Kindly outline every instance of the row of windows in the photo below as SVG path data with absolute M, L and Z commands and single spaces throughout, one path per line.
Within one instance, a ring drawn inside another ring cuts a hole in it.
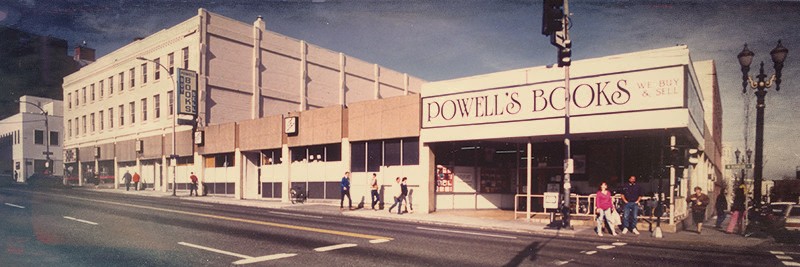
M 42 130 L 34 130 L 34 144 L 44 145 L 45 144 L 44 137 L 44 131 Z M 50 131 L 50 138 L 49 138 L 51 147 L 52 146 L 58 146 L 59 144 L 59 133 L 56 131 Z
M 406 138 L 404 139 L 393 139 L 351 143 L 351 172 L 377 172 L 381 166 L 419 165 L 419 143 L 418 138 Z M 290 148 L 291 162 L 334 162 L 341 161 L 341 144 L 332 144 L 297 147 Z M 227 167 L 234 166 L 233 153 L 226 153 L 205 157 L 205 167 Z M 282 164 L 282 154 L 280 149 L 274 149 L 261 151 L 262 165 Z
M 101 110 L 96 113 L 92 113 L 74 118 L 74 125 L 73 119 L 69 119 L 66 124 L 67 130 L 67 138 L 73 137 L 73 128 L 75 136 L 115 127 L 115 118 L 118 126 L 124 126 L 126 122 L 125 104 L 116 107 L 117 117 L 115 117 L 115 108 L 108 108 L 107 111 Z M 152 96 L 153 118 L 157 119 L 161 117 L 161 95 L 157 95 Z M 128 114 L 127 123 L 131 124 L 136 122 L 137 101 L 132 101 L 127 104 Z M 138 101 L 142 121 L 147 121 L 149 112 L 148 98 L 143 98 Z M 169 115 L 173 115 L 174 109 L 174 100 L 173 91 L 168 91 L 168 111 Z
M 375 172 L 380 171 L 380 166 L 388 166 L 419 165 L 419 143 L 418 138 L 406 138 L 404 139 L 394 139 L 359 142 L 355 142 L 351 143 L 351 172 Z
M 115 74 L 107 78 L 88 85 L 88 100 L 87 97 L 87 87 L 83 87 L 79 90 L 67 93 L 67 98 L 68 109 L 73 109 L 73 100 L 76 108 L 83 103 L 84 105 L 90 101 L 94 101 L 98 98 L 102 100 L 107 88 L 109 96 L 115 93 Z M 160 58 L 155 58 L 153 63 L 148 62 L 142 63 L 139 67 L 141 76 L 139 81 L 143 84 L 148 82 L 148 65 L 153 64 L 153 76 L 154 80 L 160 80 L 161 76 Z M 126 84 L 125 72 L 121 72 L 116 75 L 117 88 L 118 92 L 123 92 Z M 128 69 L 128 88 L 133 89 L 136 85 L 136 67 Z M 174 72 L 175 54 L 170 52 L 167 56 L 168 65 L 165 66 L 171 76 Z M 188 70 L 189 58 L 189 52 L 188 47 L 184 47 L 181 52 L 183 57 L 183 68 Z

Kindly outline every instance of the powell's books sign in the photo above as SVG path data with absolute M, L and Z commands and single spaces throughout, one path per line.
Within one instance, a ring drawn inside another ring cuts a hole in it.
M 563 118 L 565 103 L 565 93 L 563 80 L 557 80 L 498 88 L 489 88 L 465 92 L 426 97 L 422 99 L 422 128 L 433 128 L 465 125 Z M 695 101 L 699 103 L 699 99 L 687 99 L 685 75 L 684 66 L 673 66 L 661 68 L 586 77 L 573 77 L 570 83 L 572 98 L 570 109 L 570 116 L 577 116 L 679 108 L 686 108 L 687 102 Z M 696 93 L 692 92 L 689 98 L 697 98 Z

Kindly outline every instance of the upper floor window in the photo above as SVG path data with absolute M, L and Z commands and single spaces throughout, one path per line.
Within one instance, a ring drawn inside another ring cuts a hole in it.
M 91 113 L 90 116 L 90 120 L 91 128 L 90 126 L 91 132 L 95 132 L 96 128 L 95 130 L 95 113 Z
M 79 129 L 79 118 L 77 117 L 76 116 L 74 120 L 75 124 L 75 136 L 78 136 L 80 134 Z
M 102 99 L 104 95 L 104 89 L 105 91 L 104 85 L 104 81 L 102 80 L 98 82 L 99 86 L 99 97 Z
M 113 94 L 114 92 L 114 78 L 115 77 L 112 76 L 108 77 L 109 91 L 109 95 Z
M 160 95 L 154 95 L 153 98 L 154 112 L 154 116 L 156 119 L 160 117 Z
M 130 120 L 129 120 L 131 124 L 135 123 L 135 102 L 131 101 L 133 102 L 129 102 L 130 114 Z
M 124 105 L 119 105 L 119 124 L 120 126 L 124 126 Z
M 99 130 L 101 130 L 101 132 L 104 128 L 104 111 L 100 110 L 98 114 L 99 116 L 98 120 L 99 126 Z
M 142 79 L 142 83 L 147 83 L 147 63 L 145 63 L 141 65 Z
M 68 135 L 66 136 L 71 137 L 72 135 L 72 121 L 73 120 L 69 119 L 67 125 Z
M 67 96 L 68 102 L 68 108 L 71 109 L 72 107 L 72 93 L 68 93 L 68 98 Z
M 188 69 L 189 65 L 189 51 L 188 47 L 186 47 L 182 49 L 183 61 L 183 69 Z
M 114 119 L 113 121 L 114 115 L 113 108 L 109 108 L 108 111 L 109 124 L 109 128 L 113 128 L 114 126 Z
M 168 95 L 169 105 L 168 103 L 169 111 L 169 115 L 173 115 L 174 111 L 174 96 L 173 91 L 168 91 Z
M 174 53 L 169 53 L 168 56 L 168 67 L 169 73 L 171 76 L 174 72 Z
M 82 118 L 82 133 L 85 134 L 87 133 L 87 119 L 86 115 L 83 115 Z
M 34 130 L 34 143 L 37 144 L 43 145 L 44 143 L 44 131 L 40 130 Z
M 80 105 L 79 91 L 77 90 L 74 91 L 75 97 L 75 102 L 76 108 L 79 104 Z
M 91 84 L 90 87 L 91 101 L 95 101 L 95 85 L 93 84 Z
M 55 131 L 51 131 L 49 137 L 49 141 L 51 146 L 58 146 L 59 144 L 59 132 Z
M 124 90 L 124 72 L 120 72 L 118 75 L 119 79 L 119 88 L 120 92 L 123 92 Z
M 129 84 L 130 89 L 133 89 L 135 86 L 135 68 L 131 68 L 129 71 L 129 72 L 130 86 Z
M 87 100 L 87 96 L 86 87 L 83 87 L 82 90 L 82 101 L 84 105 L 86 104 Z
M 147 119 L 147 100 L 146 98 L 142 98 L 141 101 L 142 119 L 142 121 L 146 121 Z
M 154 78 L 155 80 L 159 80 L 160 78 L 160 58 L 156 58 L 155 60 L 154 58 Z

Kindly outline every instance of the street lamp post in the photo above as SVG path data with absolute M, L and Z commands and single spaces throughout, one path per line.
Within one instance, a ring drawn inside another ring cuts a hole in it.
M 176 111 L 177 107 L 174 102 L 172 112 L 173 112 L 172 129 L 172 152 L 170 156 L 170 160 L 176 161 L 172 163 L 173 175 L 173 185 L 172 196 L 176 196 L 176 189 L 177 185 L 176 180 L 177 159 L 176 154 L 176 131 L 177 117 L 178 115 Z M 174 79 L 172 74 L 169 73 L 169 69 L 160 63 L 153 60 L 142 57 L 138 57 L 135 59 L 151 62 L 165 70 L 173 85 L 177 87 L 177 84 Z M 176 96 L 177 90 L 173 90 L 173 96 Z M 178 97 L 173 97 L 173 102 L 176 98 Z
M 50 144 L 49 127 L 49 119 L 48 112 L 44 110 L 37 104 L 26 101 L 18 100 L 14 101 L 18 103 L 23 103 L 31 105 L 39 109 L 44 117 L 45 128 L 45 132 L 43 137 L 45 142 L 46 150 L 45 154 L 46 158 L 45 165 L 45 169 L 49 175 L 52 175 L 52 171 L 50 171 L 51 164 L 50 159 L 51 161 L 50 155 L 51 153 L 49 148 Z
M 747 44 L 744 45 L 744 49 L 737 56 L 741 67 L 742 75 L 742 93 L 746 93 L 748 85 L 754 90 L 757 97 L 756 135 L 755 154 L 754 183 L 754 199 L 756 207 L 760 209 L 762 196 L 761 188 L 763 177 L 763 145 L 764 115 L 766 89 L 771 87 L 774 81 L 776 91 L 780 91 L 781 75 L 784 61 L 788 53 L 788 49 L 782 46 L 780 39 L 777 45 L 770 53 L 774 66 L 775 74 L 768 77 L 764 72 L 764 64 L 762 60 L 759 72 L 755 80 L 749 75 L 750 65 L 755 54 L 747 48 Z

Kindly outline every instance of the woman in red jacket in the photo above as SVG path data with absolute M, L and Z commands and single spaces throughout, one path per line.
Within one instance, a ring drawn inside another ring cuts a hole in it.
M 615 229 L 615 223 L 612 222 L 611 216 L 613 216 L 613 210 L 612 197 L 611 192 L 607 189 L 608 187 L 606 183 L 602 182 L 600 186 L 600 190 L 596 193 L 595 210 L 597 214 L 597 233 L 599 236 L 603 236 L 603 232 L 602 230 L 605 220 L 608 220 L 611 232 L 613 236 L 617 236 Z

